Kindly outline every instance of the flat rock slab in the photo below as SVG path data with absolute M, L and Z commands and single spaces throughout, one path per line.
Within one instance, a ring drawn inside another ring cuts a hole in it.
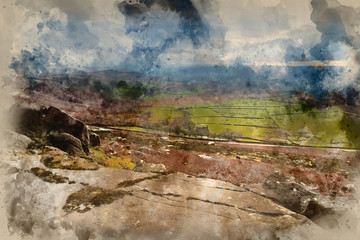
M 159 175 L 152 178 L 148 178 L 125 187 L 117 187 L 110 189 L 104 189 L 84 187 L 84 189 L 70 196 L 78 206 L 70 206 L 76 209 L 64 217 L 64 221 L 71 222 L 73 226 L 78 226 L 86 232 L 101 239 L 106 235 L 106 239 L 276 239 L 276 232 L 284 230 L 303 224 L 311 224 L 308 219 L 274 203 L 268 199 L 248 191 L 244 188 L 216 180 L 195 178 L 184 174 L 177 173 L 169 175 Z M 94 200 L 89 200 L 88 193 L 95 195 L 98 193 L 95 200 L 100 203 L 101 196 L 112 196 L 111 202 L 103 201 L 103 205 L 93 206 L 85 205 Z M 81 191 L 88 194 L 84 198 L 84 203 L 81 202 Z M 119 199 L 113 199 L 116 195 Z
M 45 231 L 56 237 L 47 239 L 104 239 L 108 240 L 123 239 L 176 239 L 262 239 L 267 240 L 276 239 L 277 234 L 301 225 L 315 226 L 310 220 L 281 206 L 253 191 L 247 191 L 249 185 L 239 186 L 217 180 L 195 177 L 180 173 L 176 173 L 168 175 L 148 173 L 142 173 L 119 169 L 101 168 L 94 171 L 87 170 L 79 171 L 60 169 L 49 169 L 39 165 L 54 175 L 74 181 L 74 184 L 47 182 L 27 171 L 22 170 L 10 176 L 16 178 L 16 184 L 12 185 L 13 196 L 9 196 L 14 207 L 10 223 L 11 229 L 33 235 L 34 239 L 41 239 L 41 234 Z M 33 167 L 40 163 L 37 157 L 28 163 Z M 66 231 L 66 235 L 59 235 L 60 231 Z M 28 227 L 24 230 L 25 222 Z M 252 189 L 259 187 L 254 185 Z
M 288 214 L 292 214 L 292 212 L 280 206 L 275 204 L 270 200 L 246 190 L 246 189 L 211 179 L 202 179 L 190 177 L 179 173 L 160 178 L 157 180 L 146 180 L 135 185 L 131 188 L 135 196 L 139 192 L 148 192 L 152 193 L 156 196 L 175 196 L 182 200 L 183 198 L 185 204 L 192 201 L 200 201 L 230 207 L 244 212 L 266 215 L 278 216 Z

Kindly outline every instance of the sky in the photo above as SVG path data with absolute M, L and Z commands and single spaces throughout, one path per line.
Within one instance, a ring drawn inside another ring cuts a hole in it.
M 328 90 L 345 91 L 350 87 L 358 89 L 360 33 L 360 3 L 356 0 L 240 0 L 235 1 L 227 0 L 148 0 L 142 3 L 108 0 L 3 0 L 1 12 L 3 20 L 2 31 L 10 34 L 1 37 L 2 44 L 1 51 L 6 53 L 2 57 L 2 72 L 23 75 L 29 78 L 38 78 L 45 74 L 59 74 L 83 71 L 87 72 L 108 70 L 133 71 L 161 78 L 171 77 L 175 80 L 182 80 L 179 73 L 185 68 L 190 68 L 196 73 L 196 66 L 222 66 L 228 69 L 244 69 L 253 71 L 253 80 L 275 81 L 280 88 L 290 84 L 295 89 L 307 90 L 314 94 L 322 94 Z M 313 72 L 312 63 L 326 65 L 325 71 Z M 237 70 L 240 79 L 243 72 Z M 293 66 L 304 66 L 302 70 Z M 228 80 L 236 80 L 233 75 Z M 287 79 L 287 84 L 281 84 Z

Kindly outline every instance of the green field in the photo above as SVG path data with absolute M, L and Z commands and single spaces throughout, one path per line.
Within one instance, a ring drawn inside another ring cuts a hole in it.
M 174 120 L 176 118 L 184 116 L 184 113 L 181 111 L 177 109 L 168 107 L 154 107 L 147 109 L 147 111 L 150 115 L 150 121 L 154 121 L 154 122 Z
M 339 125 L 344 117 L 344 111 L 339 107 L 334 107 L 322 109 L 312 109 L 306 112 L 302 110 L 300 104 L 288 104 L 278 101 L 251 99 L 244 99 L 223 103 L 218 103 L 189 105 L 178 107 L 167 106 L 165 101 L 164 106 L 150 107 L 145 108 L 143 112 L 148 116 L 150 122 L 155 124 L 153 129 L 164 131 L 171 129 L 172 125 L 177 124 L 180 126 L 186 125 L 188 128 L 183 135 L 192 136 L 205 136 L 209 138 L 222 138 L 233 140 L 250 142 L 271 143 L 288 144 L 319 147 L 342 147 L 346 148 L 355 147 L 349 141 L 346 131 Z M 187 121 L 181 125 L 179 121 Z

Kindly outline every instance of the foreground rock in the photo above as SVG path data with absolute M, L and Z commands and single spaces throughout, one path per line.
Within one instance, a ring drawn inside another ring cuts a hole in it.
M 1 131 L 1 133 L 4 137 L 4 139 L 7 139 L 7 147 L 16 150 L 24 151 L 27 149 L 32 145 L 34 144 L 34 141 L 30 139 L 30 138 L 26 136 L 9 130 L 4 130 L 6 131 Z
M 71 170 L 95 170 L 99 169 L 99 165 L 93 162 L 89 159 L 82 158 L 77 156 L 71 156 L 67 153 L 61 150 L 54 147 L 50 147 L 48 146 L 44 148 L 42 157 L 41 158 L 41 162 L 46 166 L 50 168 L 70 169 Z
M 304 224 L 312 224 L 306 218 L 283 207 L 266 198 L 248 191 L 244 188 L 223 182 L 209 179 L 201 179 L 178 173 L 169 175 L 160 175 L 131 181 L 132 185 L 119 183 L 116 188 L 106 188 L 87 186 L 69 196 L 62 210 L 70 213 L 64 219 L 82 227 L 83 231 L 90 231 L 93 236 L 109 239 L 265 239 L 276 239 L 276 232 Z
M 49 140 L 52 145 L 53 146 L 58 148 L 70 154 L 71 155 L 84 156 L 85 152 L 83 151 L 81 141 L 77 138 L 67 133 L 63 133 L 51 132 L 48 137 Z
M 82 122 L 74 118 L 63 112 L 59 109 L 54 107 L 45 108 L 37 105 L 33 105 L 17 104 L 12 109 L 16 119 L 19 119 L 17 131 L 27 136 L 41 144 L 45 144 L 49 142 L 48 135 L 55 132 L 59 134 L 65 133 L 71 135 L 79 140 L 81 144 L 82 151 L 89 154 L 90 140 L 90 132 L 87 126 Z
M 90 143 L 91 147 L 99 146 L 100 144 L 100 136 L 97 134 L 93 132 L 90 132 Z
M 81 170 L 81 171 L 57 168 L 50 171 L 44 167 L 38 167 L 40 155 L 23 157 L 19 155 L 19 161 L 28 162 L 19 166 L 26 166 L 29 171 L 20 170 L 9 173 L 17 181 L 9 185 L 11 211 L 9 213 L 9 225 L 12 230 L 27 235 L 32 234 L 34 239 L 64 240 L 73 239 L 104 239 L 108 240 L 123 239 L 173 239 L 177 240 L 190 239 L 223 239 L 276 240 L 279 234 L 291 233 L 293 228 L 300 226 L 319 228 L 314 223 L 304 216 L 288 209 L 280 202 L 271 197 L 263 185 L 255 184 L 246 184 L 238 186 L 222 181 L 204 178 L 199 178 L 180 173 L 168 174 L 169 175 L 128 171 L 120 169 L 102 168 L 96 171 Z M 57 184 L 57 179 L 61 182 L 70 179 L 72 184 Z M 54 148 L 49 148 L 59 153 L 67 155 L 61 150 Z M 309 204 L 304 214 L 311 209 Z M 274 178 L 275 182 L 280 179 Z
M 34 239 L 64 240 L 69 239 L 101 239 L 111 240 L 120 239 L 147 239 L 151 240 L 166 239 L 224 239 L 275 240 L 278 233 L 300 225 L 314 226 L 307 218 L 291 211 L 267 198 L 249 191 L 245 187 L 241 187 L 217 180 L 198 178 L 179 173 L 169 175 L 148 173 L 141 173 L 119 169 L 102 168 L 97 171 L 57 169 L 48 170 L 35 167 L 39 164 L 38 159 L 30 157 L 27 161 L 30 171 L 19 171 L 11 175 L 16 178 L 16 184 L 11 185 L 9 201 L 11 206 L 9 214 L 9 225 L 12 230 L 28 235 L 32 234 Z M 68 179 L 72 180 L 73 184 L 57 184 Z
M 327 215 L 331 215 L 335 214 L 334 211 L 321 205 L 317 200 L 317 194 L 307 189 L 305 185 L 302 185 L 295 181 L 293 177 L 286 176 L 281 173 L 277 172 L 267 177 L 267 178 L 263 184 L 264 191 L 267 197 L 272 199 L 281 205 L 295 212 L 303 215 L 311 219 L 316 219 Z

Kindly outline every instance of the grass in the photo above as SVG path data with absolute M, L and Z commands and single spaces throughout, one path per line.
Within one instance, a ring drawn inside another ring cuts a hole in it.
M 145 112 L 149 113 L 150 115 L 150 121 L 156 122 L 163 121 L 172 121 L 176 118 L 183 117 L 184 115 L 184 113 L 174 108 L 164 107 L 153 107 L 145 110 Z
M 182 111 L 186 112 L 195 117 L 199 117 L 204 116 L 208 117 L 215 116 L 215 117 L 220 115 L 213 110 L 209 108 L 203 107 L 196 107 L 192 108 L 185 109 Z
M 163 106 L 149 107 L 144 110 L 150 115 L 149 120 L 157 126 L 161 126 L 161 128 L 155 127 L 154 129 L 134 127 L 126 128 L 126 130 L 159 134 L 170 134 L 163 129 L 175 123 L 177 119 L 186 116 L 188 121 L 197 128 L 208 128 L 208 137 L 213 138 L 217 137 L 222 138 L 259 142 L 273 142 L 320 147 L 343 147 L 347 148 L 356 146 L 352 142 L 359 139 L 358 134 L 354 136 L 350 134 L 355 131 L 346 126 L 354 121 L 344 115 L 343 110 L 339 107 L 332 107 L 320 110 L 314 108 L 308 111 L 303 111 L 300 104 L 288 104 L 276 101 L 262 99 L 239 99 L 241 100 L 231 101 L 224 103 L 213 103 L 186 105 L 179 108 L 166 106 L 166 101 Z M 202 136 L 190 136 L 192 133 L 186 133 L 187 137 L 197 138 Z
M 343 111 L 338 107 L 334 107 L 322 110 L 313 109 L 310 112 L 297 114 L 292 114 L 284 116 L 275 116 L 273 117 L 279 126 L 286 130 L 292 140 L 293 141 L 301 145 L 308 145 L 321 147 L 322 146 L 336 146 L 349 147 L 349 142 L 347 141 L 346 134 L 341 128 L 340 130 L 339 123 L 343 117 Z

